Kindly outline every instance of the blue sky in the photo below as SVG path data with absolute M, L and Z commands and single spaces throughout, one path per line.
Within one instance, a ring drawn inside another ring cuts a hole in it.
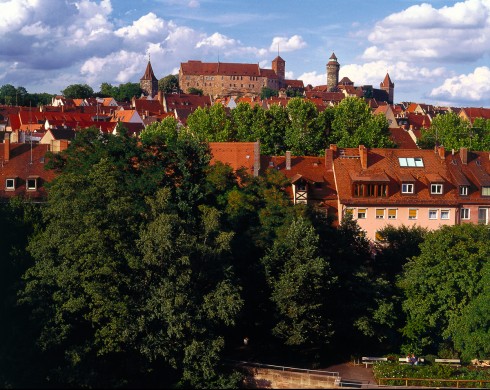
M 378 88 L 387 71 L 395 85 L 395 100 L 457 106 L 490 107 L 490 0 L 449 1 L 383 0 L 125 0 L 0 0 L 0 85 L 9 84 L 25 87 L 30 92 L 58 93 L 70 84 L 87 83 L 97 92 L 104 81 L 115 85 L 128 82 L 138 82 L 144 72 L 149 55 L 157 78 L 177 73 L 181 62 L 192 60 L 253 63 L 269 68 L 278 52 L 285 61 L 288 78 L 301 79 L 306 84 L 319 85 L 326 84 L 326 64 L 333 50 L 341 64 L 340 77 L 348 76 L 356 85 L 370 84 Z

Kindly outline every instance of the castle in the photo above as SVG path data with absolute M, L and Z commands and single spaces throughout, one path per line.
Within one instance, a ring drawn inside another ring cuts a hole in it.
M 278 55 L 272 62 L 271 69 L 262 68 L 257 64 L 212 62 L 203 62 L 196 60 L 181 63 L 178 76 L 180 89 L 186 94 L 194 89 L 202 90 L 203 94 L 215 98 L 234 96 L 256 96 L 260 95 L 264 87 L 277 91 L 293 90 L 299 92 L 304 92 L 305 88 L 302 80 L 292 80 L 286 79 L 286 62 Z M 339 75 L 340 65 L 336 56 L 333 52 L 326 66 L 327 78 L 327 84 L 315 87 L 308 86 L 306 89 L 317 92 L 343 92 L 343 96 L 355 96 L 375 99 L 379 101 L 384 101 L 390 104 L 394 104 L 394 84 L 387 73 L 379 89 L 373 88 L 370 84 L 359 87 L 354 87 L 354 83 L 346 77 L 339 81 Z M 158 81 L 153 72 L 149 59 L 144 76 L 140 80 L 141 87 L 146 95 L 153 97 L 158 94 Z

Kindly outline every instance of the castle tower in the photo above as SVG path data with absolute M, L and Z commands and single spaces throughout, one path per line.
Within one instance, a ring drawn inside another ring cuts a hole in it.
M 387 73 L 382 83 L 380 83 L 380 89 L 381 89 L 387 92 L 388 96 L 388 102 L 389 104 L 393 104 L 394 100 L 394 84 L 391 80 L 388 73 Z
M 333 52 L 326 66 L 327 70 L 327 82 L 328 90 L 331 91 L 336 91 L 339 80 L 339 73 L 340 65 L 337 60 L 337 58 Z
M 143 76 L 140 80 L 140 86 L 143 91 L 147 96 L 154 97 L 158 92 L 158 80 L 155 76 L 151 65 L 150 58 L 147 65 L 146 70 Z
M 285 78 L 285 61 L 278 55 L 272 62 L 272 69 L 278 77 L 279 85 L 278 87 L 280 88 L 283 86 Z

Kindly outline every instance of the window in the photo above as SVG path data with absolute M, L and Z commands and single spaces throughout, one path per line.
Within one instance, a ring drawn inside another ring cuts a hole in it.
M 478 223 L 481 224 L 488 224 L 488 208 L 479 208 L 478 211 Z
M 384 219 L 385 209 L 376 209 L 376 219 Z
M 28 178 L 26 181 L 26 186 L 27 190 L 32 191 L 33 191 L 37 189 L 37 179 L 35 178 Z
M 388 219 L 396 219 L 397 217 L 397 209 L 388 209 Z
M 357 213 L 358 217 L 356 218 L 361 219 L 365 219 L 366 217 L 366 215 L 367 209 L 363 208 L 359 208 L 358 211 L 358 215 Z
M 429 219 L 433 220 L 436 219 L 437 219 L 438 215 L 438 210 L 436 209 L 434 210 L 429 210 Z
M 441 219 L 444 220 L 448 220 L 450 217 L 450 211 L 448 210 L 441 210 Z
M 466 208 L 462 208 L 461 211 L 461 219 L 468 220 L 470 219 L 470 209 Z
M 13 178 L 7 178 L 5 182 L 5 189 L 8 190 L 15 190 L 15 179 Z
M 410 183 L 402 183 L 402 193 L 407 194 L 413 194 L 414 192 L 414 184 Z
M 443 192 L 443 185 L 441 184 L 431 184 L 431 194 L 442 194 Z
M 423 161 L 422 158 L 411 158 L 399 157 L 399 163 L 400 167 L 424 167 Z
M 463 196 L 467 196 L 468 194 L 468 186 L 464 185 L 465 186 L 460 186 L 459 189 L 459 195 Z
M 351 215 L 352 217 L 354 209 L 350 208 L 346 208 L 344 212 L 345 215 Z
M 490 186 L 483 186 L 482 189 L 482 196 L 490 196 Z
M 386 197 L 388 194 L 388 184 L 374 184 L 354 183 L 354 197 Z
M 409 220 L 413 220 L 417 219 L 417 217 L 418 209 L 409 209 L 409 214 L 408 218 Z

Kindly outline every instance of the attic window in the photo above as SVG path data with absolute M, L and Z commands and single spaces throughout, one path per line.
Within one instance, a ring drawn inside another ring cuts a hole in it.
M 5 182 L 5 190 L 10 191 L 15 190 L 15 182 L 16 182 L 15 178 L 7 178 Z
M 29 191 L 33 191 L 37 190 L 37 177 L 28 177 L 26 181 L 26 189 Z
M 422 158 L 401 157 L 400 157 L 398 158 L 400 167 L 424 167 L 423 161 Z

